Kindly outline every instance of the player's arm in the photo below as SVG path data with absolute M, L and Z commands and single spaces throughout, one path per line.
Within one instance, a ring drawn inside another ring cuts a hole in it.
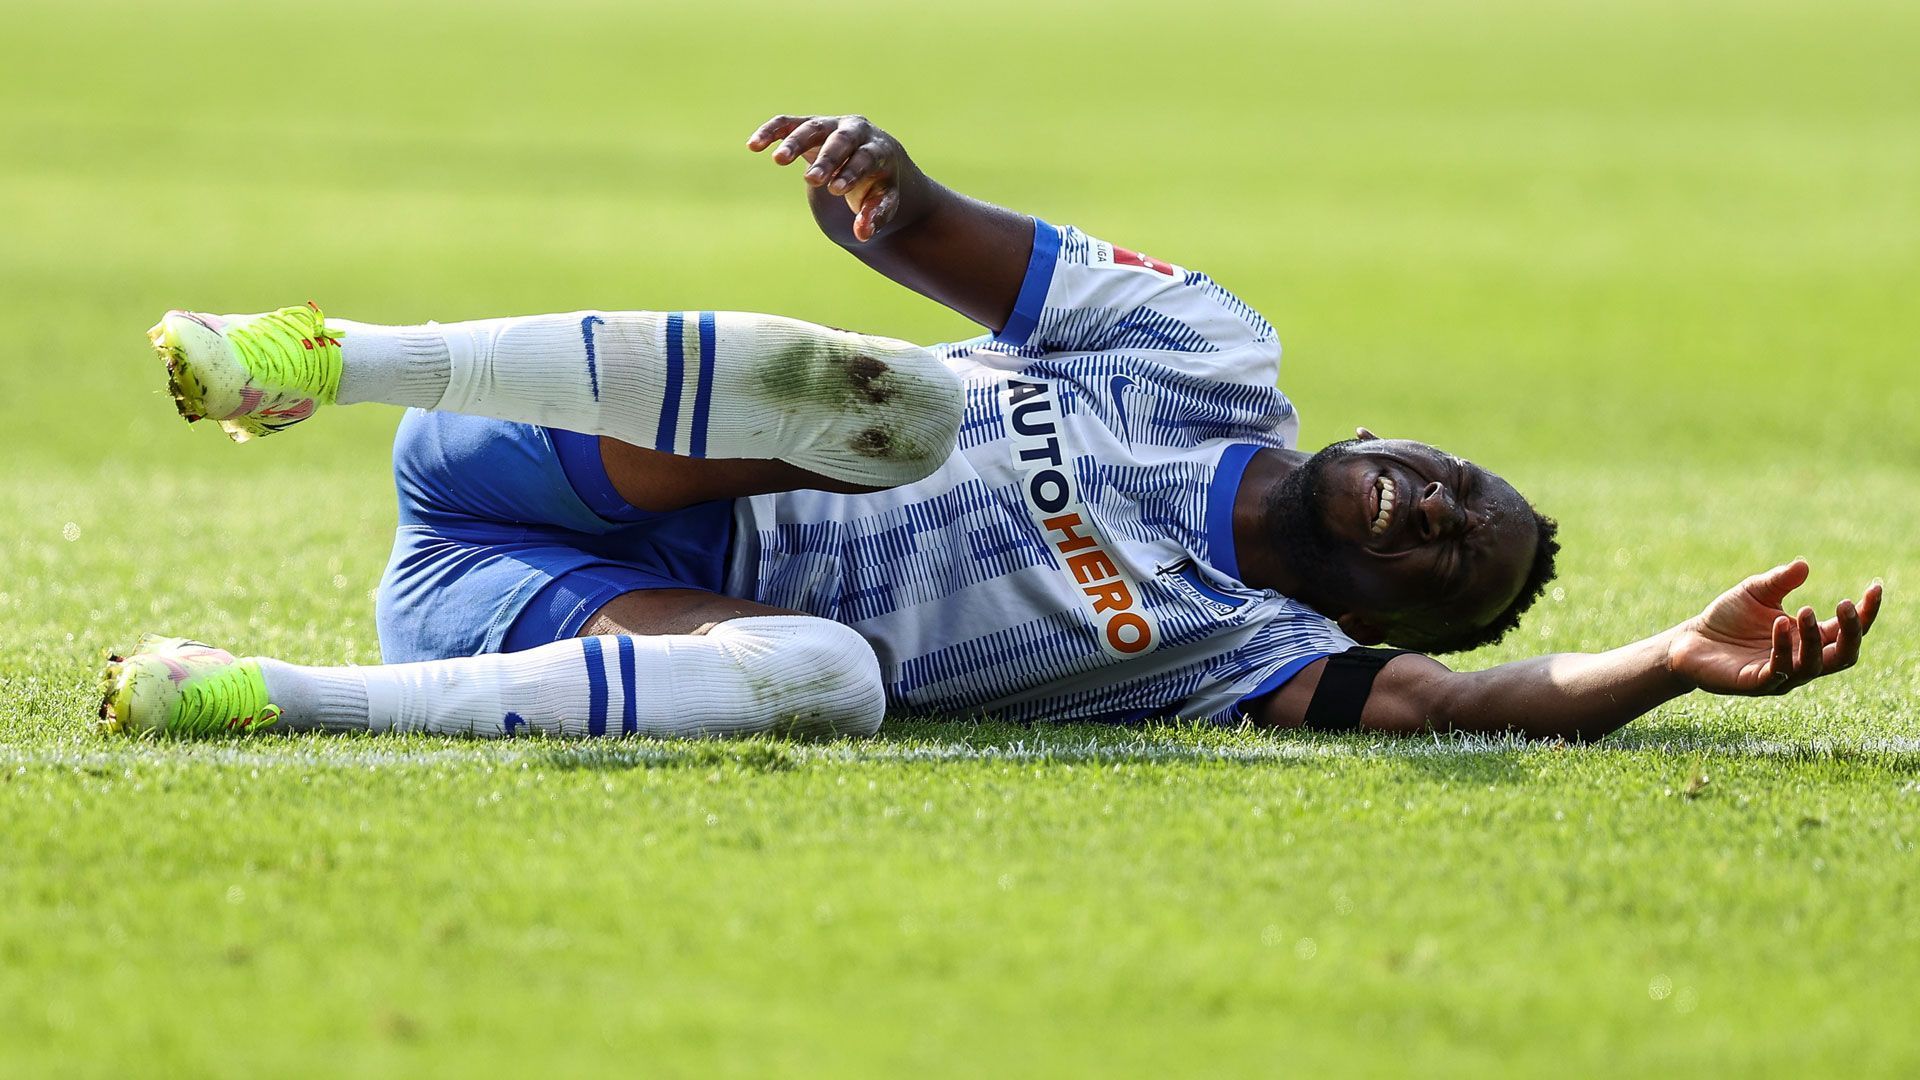
M 1583 740 L 1601 737 L 1669 700 L 1694 690 L 1749 696 L 1780 694 L 1853 665 L 1878 610 L 1883 590 L 1878 583 L 1869 586 L 1859 604 L 1842 599 L 1833 618 L 1821 622 L 1810 607 L 1790 616 L 1781 606 L 1789 593 L 1807 580 L 1808 564 L 1798 560 L 1747 579 L 1712 602 L 1699 616 L 1641 641 L 1600 654 L 1559 654 L 1505 664 L 1477 672 L 1454 672 L 1428 657 L 1412 654 L 1394 657 L 1381 668 L 1359 716 L 1364 728 L 1395 733 L 1442 731 L 1501 733 Z M 1318 661 L 1258 704 L 1255 719 L 1273 727 L 1301 726 L 1328 662 Z
M 822 231 L 873 269 L 997 332 L 1004 328 L 1015 305 L 1033 247 L 1033 221 L 1029 217 L 963 196 L 926 177 L 895 138 L 860 116 L 781 116 L 774 117 L 755 131 L 746 144 L 756 153 L 773 147 L 772 160 L 782 166 L 804 159 L 811 207 Z

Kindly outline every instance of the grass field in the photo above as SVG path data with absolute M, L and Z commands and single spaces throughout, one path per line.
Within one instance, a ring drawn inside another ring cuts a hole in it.
M 1920 7 L 1904 3 L 975 4 L 830 11 L 738 0 L 701 4 L 113 4 L 12 0 L 0 46 L 0 424 L 0 1068 L 10 1075 L 549 1074 L 1424 1073 L 1911 1075 L 1920 1070 L 1920 629 L 1908 597 L 1920 584 L 1920 303 Z M 353 319 L 404 321 L 590 307 L 765 309 L 927 341 L 969 334 L 959 319 L 873 277 L 814 235 L 795 182 L 740 149 L 748 130 L 776 110 L 865 110 L 953 185 L 1210 272 L 1268 313 L 1288 346 L 1283 375 L 1315 446 L 1358 424 L 1429 439 L 1501 470 L 1563 522 L 1563 580 L 1510 641 L 1463 663 L 1616 644 L 1679 620 L 1744 573 L 1804 553 L 1820 606 L 1884 576 L 1889 602 L 1859 670 L 1781 701 L 1682 700 L 1594 748 L 897 721 L 870 742 L 698 744 L 299 738 L 187 747 L 104 740 L 89 731 L 100 652 L 160 629 L 305 662 L 377 657 L 370 601 L 395 513 L 385 467 L 394 410 L 343 410 L 284 438 L 238 448 L 174 418 L 141 332 L 167 306 L 250 311 L 311 297 Z

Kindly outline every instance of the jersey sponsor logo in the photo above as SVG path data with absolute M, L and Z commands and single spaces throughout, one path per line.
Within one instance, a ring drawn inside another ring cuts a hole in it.
M 1178 268 L 1168 263 L 1129 249 L 1119 248 L 1101 240 L 1090 240 L 1088 256 L 1089 265 L 1096 268 L 1107 267 L 1145 272 L 1172 278 L 1180 276 Z
M 1080 595 L 1102 650 L 1116 658 L 1138 657 L 1152 650 L 1159 642 L 1158 622 L 1146 608 L 1141 590 L 1112 557 L 1113 546 L 1096 526 L 1080 498 L 1061 436 L 1060 410 L 1052 384 L 1010 378 L 1005 386 L 1005 408 L 1009 417 L 1009 445 L 1028 511 Z
M 1249 602 L 1246 598 L 1233 596 L 1215 588 L 1206 581 L 1193 559 L 1189 558 L 1156 569 L 1156 574 L 1163 582 L 1189 600 L 1218 618 L 1227 618 Z

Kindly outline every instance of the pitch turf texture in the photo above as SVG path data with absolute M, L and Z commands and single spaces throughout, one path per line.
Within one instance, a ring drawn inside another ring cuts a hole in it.
M 1920 1068 L 1920 722 L 1914 506 L 1920 505 L 1920 81 L 1920 10 L 1910 5 L 967 4 L 805 12 L 785 5 L 182 6 L 13 2 L 0 41 L 0 408 L 7 468 L 0 484 L 0 1060 L 11 1075 L 577 1072 L 886 1074 L 1272 1072 L 1908 1074 Z M 865 109 L 955 186 L 1211 272 L 1271 315 L 1288 347 L 1282 374 L 1316 446 L 1359 424 L 1434 440 L 1499 468 L 1563 521 L 1564 576 L 1514 638 L 1463 663 L 1612 645 L 1678 621 L 1742 574 L 1805 553 L 1822 606 L 1884 575 L 1890 602 L 1857 672 L 1779 702 L 1682 701 L 1596 747 L 895 721 L 879 739 L 820 745 L 284 738 L 201 746 L 139 744 L 90 734 L 97 657 L 150 628 L 316 663 L 376 658 L 370 600 L 395 514 L 385 466 L 394 410 L 351 410 L 239 449 L 175 419 L 141 331 L 169 305 L 250 311 L 313 297 L 343 316 L 400 322 L 587 307 L 756 308 L 929 341 L 969 334 L 962 321 L 870 275 L 812 233 L 796 184 L 740 147 L 772 111 Z

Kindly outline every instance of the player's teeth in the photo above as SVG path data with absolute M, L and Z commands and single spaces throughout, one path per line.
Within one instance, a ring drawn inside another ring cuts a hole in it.
M 1369 531 L 1376 536 L 1383 533 L 1390 522 L 1394 505 L 1394 495 L 1395 485 L 1391 478 L 1383 475 L 1376 481 L 1379 492 L 1379 508 Z

